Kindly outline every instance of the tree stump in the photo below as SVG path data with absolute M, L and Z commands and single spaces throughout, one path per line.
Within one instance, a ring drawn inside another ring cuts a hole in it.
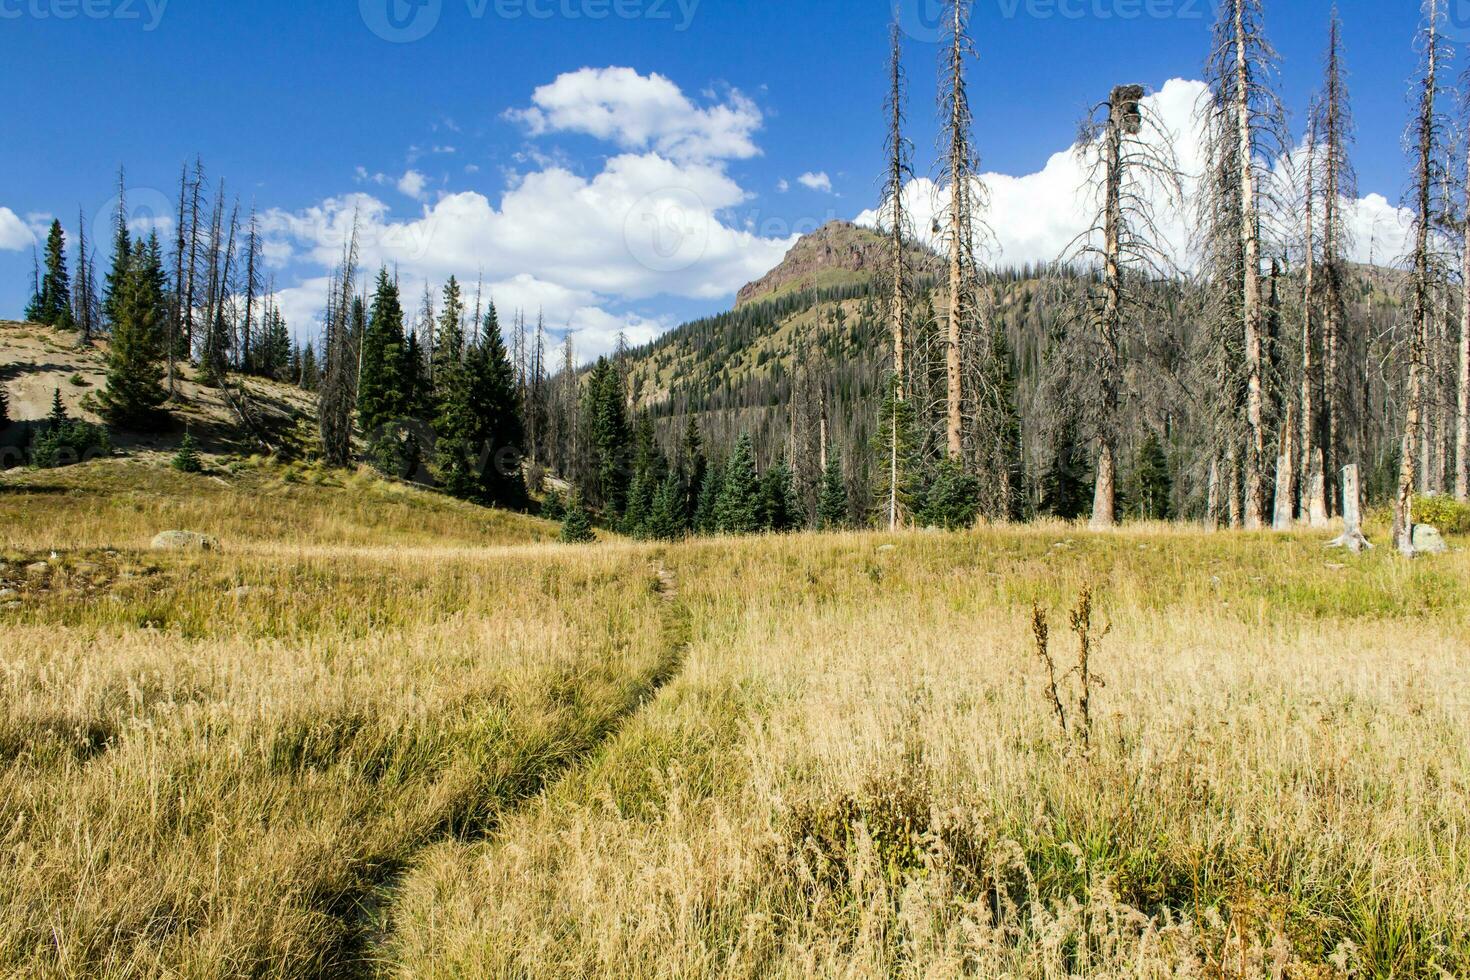
M 1331 548 L 1346 548 L 1354 553 L 1372 549 L 1373 545 L 1366 539 L 1361 529 L 1361 503 L 1358 467 L 1354 464 L 1345 467 L 1342 473 L 1344 533 L 1327 546 Z

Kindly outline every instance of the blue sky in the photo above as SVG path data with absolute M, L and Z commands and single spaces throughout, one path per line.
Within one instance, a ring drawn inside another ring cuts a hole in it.
M 164 0 L 0 0 L 0 29 L 8 71 L 7 148 L 0 161 L 0 274 L 0 316 L 18 316 L 29 289 L 31 257 L 24 230 L 55 214 L 73 231 L 79 209 L 95 221 L 109 209 L 117 166 L 126 163 L 134 204 L 163 206 L 176 194 L 179 165 L 197 154 L 243 203 L 266 212 L 275 276 L 294 329 L 305 332 L 342 225 L 355 207 L 368 229 L 367 258 L 396 263 L 410 282 L 485 276 L 502 305 L 545 307 L 555 329 L 571 324 L 595 350 L 621 326 L 640 339 L 688 317 L 725 308 L 737 287 L 777 260 L 791 238 L 830 217 L 852 218 L 873 205 L 882 168 L 884 64 L 891 0 L 323 0 L 319 2 Z M 977 140 L 986 170 L 1011 176 L 1038 175 L 1073 141 L 1079 116 L 1114 83 L 1198 79 L 1213 13 L 1207 0 L 978 0 L 972 30 L 980 56 L 971 69 Z M 1341 0 L 1358 133 L 1360 189 L 1397 203 L 1406 174 L 1401 144 L 1417 17 L 1416 4 Z M 1266 0 L 1268 33 L 1282 56 L 1282 90 L 1298 122 L 1319 77 L 1328 1 Z M 935 48 L 927 0 L 898 0 L 911 87 L 910 115 L 920 175 L 928 174 L 935 154 Z M 684 253 L 663 251 L 660 226 L 671 223 L 672 234 L 694 237 Z M 1018 251 L 1049 248 L 1043 235 Z

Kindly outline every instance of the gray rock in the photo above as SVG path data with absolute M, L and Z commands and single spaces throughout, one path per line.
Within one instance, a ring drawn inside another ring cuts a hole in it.
M 73 567 L 73 571 L 77 574 L 85 576 L 92 576 L 97 574 L 101 571 L 101 567 L 96 564 L 88 562 L 82 562 Z
M 1413 530 L 1412 541 L 1413 548 L 1416 553 L 1427 554 L 1440 554 L 1445 553 L 1449 550 L 1448 545 L 1440 531 L 1434 527 L 1427 525 L 1415 525 Z
M 151 541 L 152 550 L 171 551 L 212 551 L 218 549 L 218 541 L 212 537 L 194 532 L 182 531 L 167 531 L 159 534 Z
M 6 603 L 0 604 L 0 610 L 9 611 L 14 611 L 23 608 L 23 604 L 20 602 L 10 602 Z
M 44 576 L 49 570 L 48 562 L 40 561 L 27 566 L 25 571 L 28 576 L 37 577 Z
M 13 589 L 6 588 L 0 590 L 0 603 L 15 601 L 19 599 L 19 593 Z

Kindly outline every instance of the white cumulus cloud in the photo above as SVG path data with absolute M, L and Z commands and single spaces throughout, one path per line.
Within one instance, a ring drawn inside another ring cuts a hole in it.
M 828 194 L 832 193 L 832 183 L 827 173 L 823 172 L 808 172 L 801 175 L 798 179 L 799 183 L 811 190 Z
M 6 207 L 0 207 L 0 250 L 20 251 L 34 244 L 35 239 L 30 228 L 15 212 Z
M 738 91 L 732 90 L 725 101 L 705 107 L 696 106 L 670 79 L 656 73 L 642 75 L 628 67 L 585 68 L 564 74 L 533 92 L 531 107 L 509 110 L 507 117 L 523 123 L 533 137 L 560 132 L 587 134 L 631 151 L 651 150 L 675 160 L 747 159 L 760 153 L 752 138 L 764 120 L 758 106 Z
M 991 239 L 976 244 L 992 266 L 1051 262 L 1063 257 L 1069 246 L 1091 226 L 1095 204 L 1084 167 L 1072 146 L 1053 154 L 1039 171 L 1019 176 L 985 172 L 980 179 L 988 191 L 989 205 L 983 214 Z M 1162 195 L 1155 202 L 1160 230 L 1179 267 L 1193 267 L 1191 233 L 1195 223 L 1194 194 L 1205 157 L 1195 113 L 1206 90 L 1204 82 L 1172 79 L 1144 101 L 1172 138 L 1175 154 L 1186 177 L 1184 206 L 1168 206 Z M 1371 194 L 1361 200 L 1344 202 L 1354 234 L 1353 260 L 1387 263 L 1404 251 L 1407 215 L 1380 195 Z M 906 186 L 903 198 L 916 234 L 931 245 L 939 245 L 941 236 L 934 228 L 948 206 L 948 191 L 928 178 L 916 178 Z M 857 215 L 857 223 L 877 227 L 880 215 L 874 208 Z

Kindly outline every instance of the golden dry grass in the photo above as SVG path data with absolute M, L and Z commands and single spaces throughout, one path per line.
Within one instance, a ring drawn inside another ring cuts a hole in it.
M 282 531 L 244 527 L 239 494 L 183 495 L 165 475 L 99 468 L 66 493 L 0 493 L 11 568 L 62 541 L 119 552 L 61 553 L 21 609 L 0 614 L 0 973 L 17 976 L 794 977 L 1365 977 L 1470 975 L 1470 697 L 1470 561 L 1463 552 L 1408 564 L 1382 551 L 1357 558 L 1323 552 L 1320 536 L 1212 535 L 1156 525 L 1098 537 L 1064 525 L 955 534 L 851 535 L 572 549 L 534 543 L 540 526 L 503 515 L 505 544 L 456 510 L 395 509 L 330 486 L 283 485 L 272 504 Z M 1094 751 L 1088 760 L 1058 735 L 1030 644 L 1031 603 L 1052 610 L 1054 649 L 1067 654 L 1063 612 L 1087 584 L 1113 629 L 1099 649 Z M 137 553 L 165 513 L 197 520 L 165 522 L 221 535 L 224 551 L 185 557 Z M 169 480 L 154 510 L 69 498 L 111 481 Z

